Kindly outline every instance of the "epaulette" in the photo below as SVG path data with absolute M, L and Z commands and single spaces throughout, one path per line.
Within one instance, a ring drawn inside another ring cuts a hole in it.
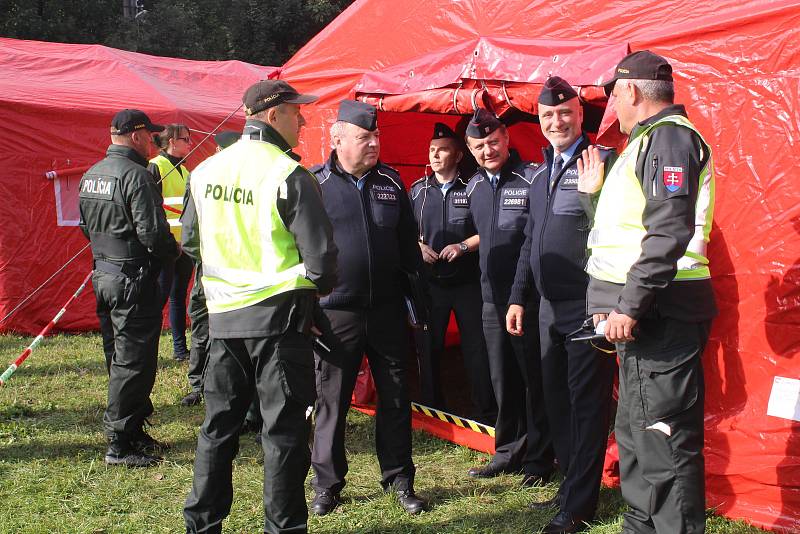
M 418 184 L 426 182 L 428 180 L 428 176 L 424 176 L 420 178 L 412 183 L 411 183 L 409 187 L 412 188 Z
M 315 174 L 321 170 L 323 167 L 324 169 L 324 165 L 320 164 L 318 164 L 308 168 L 308 170 L 310 173 Z
M 542 164 L 542 163 L 533 162 L 529 162 L 528 164 L 527 162 L 527 166 L 535 170 L 539 168 Z
M 398 177 L 400 177 L 400 174 L 398 170 L 382 162 L 380 162 L 380 166 L 391 171 Z

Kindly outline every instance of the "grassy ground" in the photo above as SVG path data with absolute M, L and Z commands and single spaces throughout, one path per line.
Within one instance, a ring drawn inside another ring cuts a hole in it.
M 183 531 L 181 508 L 191 485 L 193 455 L 197 430 L 203 419 L 202 407 L 180 408 L 179 399 L 187 392 L 186 365 L 171 361 L 170 340 L 162 336 L 160 366 L 153 396 L 156 411 L 152 435 L 173 445 L 164 463 L 155 468 L 136 470 L 106 467 L 102 461 L 105 447 L 100 425 L 106 398 L 106 378 L 99 335 L 85 335 L 48 338 L 0 392 L 0 533 L 174 533 Z M 351 467 L 343 497 L 346 504 L 329 516 L 310 519 L 310 530 L 319 533 L 512 533 L 535 532 L 547 522 L 550 514 L 529 512 L 527 503 L 552 497 L 557 488 L 555 483 L 536 489 L 518 489 L 518 477 L 501 477 L 486 482 L 467 479 L 467 467 L 486 460 L 486 456 L 416 432 L 414 436 L 414 458 L 417 465 L 417 491 L 431 502 L 431 511 L 413 518 L 403 513 L 390 496 L 381 493 L 371 418 L 354 412 L 349 418 L 347 440 Z M 249 436 L 244 438 L 234 473 L 234 508 L 225 525 L 226 532 L 261 533 L 262 526 L 260 450 Z M 623 507 L 618 491 L 603 489 L 597 523 L 588 531 L 593 534 L 618 533 Z M 0 336 L 0 371 L 31 341 L 26 337 Z M 754 528 L 709 515 L 708 532 L 738 534 L 762 532 Z

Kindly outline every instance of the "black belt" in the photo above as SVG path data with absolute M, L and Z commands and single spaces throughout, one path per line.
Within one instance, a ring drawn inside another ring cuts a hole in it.
M 132 278 L 139 276 L 148 270 L 149 266 L 149 262 L 124 262 L 121 264 L 114 263 L 107 261 L 96 259 L 94 261 L 94 269 L 113 274 L 120 275 Z

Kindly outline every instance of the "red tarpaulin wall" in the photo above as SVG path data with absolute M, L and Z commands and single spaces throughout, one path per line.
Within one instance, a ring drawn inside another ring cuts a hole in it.
M 710 253 L 714 285 L 720 310 L 705 357 L 706 381 L 706 464 L 708 505 L 721 513 L 777 530 L 800 531 L 800 431 L 795 421 L 766 415 L 775 377 L 786 377 L 786 398 L 791 413 L 793 379 L 799 379 L 800 303 L 800 190 L 791 180 L 797 178 L 800 139 L 800 6 L 797 2 L 721 0 L 700 3 L 683 0 L 597 2 L 592 0 L 497 2 L 486 0 L 410 0 L 403 2 L 358 0 L 292 58 L 280 75 L 301 90 L 320 94 L 320 102 L 305 113 L 308 121 L 302 148 L 307 164 L 322 162 L 329 150 L 328 130 L 341 98 L 357 96 L 385 106 L 381 119 L 383 158 L 399 166 L 406 184 L 418 177 L 429 125 L 437 116 L 428 116 L 425 128 L 401 117 L 402 112 L 447 111 L 455 87 L 470 80 L 486 80 L 490 103 L 498 101 L 495 81 L 521 85 L 542 83 L 549 73 L 563 76 L 576 85 L 591 86 L 610 75 L 621 49 L 651 49 L 669 59 L 676 70 L 677 100 L 687 105 L 690 116 L 714 148 L 717 168 L 717 203 Z M 470 113 L 473 97 L 456 96 L 456 112 Z M 606 114 L 603 125 L 613 132 L 613 116 Z M 527 141 L 515 133 L 515 144 L 524 146 Z
M 86 167 L 102 158 L 110 141 L 108 132 L 114 112 L 124 108 L 140 108 L 156 123 L 182 122 L 197 130 L 210 131 L 239 106 L 244 91 L 251 83 L 275 74 L 278 69 L 233 61 L 193 61 L 144 55 L 95 45 L 72 45 L 0 38 L 0 171 L 0 198 L 6 199 L 0 212 L 0 319 L 88 243 L 77 227 L 77 185 Z M 61 274 L 5 322 L 0 325 L 0 331 L 36 333 L 48 323 L 91 268 L 91 252 L 86 250 Z M 72 331 L 98 328 L 90 291 L 75 302 L 58 324 L 58 329 Z M 190 170 L 214 151 L 215 143 L 209 138 L 187 162 Z M 222 129 L 240 129 L 245 119 L 241 110 Z M 59 178 L 45 179 L 45 172 L 57 169 Z M 205 136 L 193 131 L 192 139 L 197 143 Z

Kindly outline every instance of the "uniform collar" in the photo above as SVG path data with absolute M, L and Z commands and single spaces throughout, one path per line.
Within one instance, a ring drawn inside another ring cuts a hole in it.
M 677 115 L 688 117 L 685 106 L 681 104 L 673 104 L 668 106 L 658 113 L 636 124 L 632 130 L 630 137 L 630 140 L 638 136 L 642 130 L 665 117 Z
M 486 169 L 481 167 L 479 170 L 488 180 L 492 176 L 496 176 L 500 179 L 518 167 L 522 161 L 518 152 L 514 149 L 510 149 L 508 159 L 496 175 L 491 175 Z
M 161 150 L 159 154 L 160 155 L 167 159 L 173 166 L 176 166 L 181 162 L 182 158 L 170 155 L 165 151 Z
M 457 172 L 454 178 L 450 183 L 449 188 L 454 189 L 462 186 L 466 186 L 466 182 L 464 182 L 460 173 L 461 172 Z M 444 184 L 440 183 L 436 178 L 435 173 L 430 173 L 427 177 L 426 181 L 429 186 L 435 187 L 442 188 Z
M 142 156 L 132 148 L 123 145 L 111 144 L 107 150 L 107 156 L 115 155 L 124 157 L 144 167 L 146 167 L 148 163 L 147 159 Z
M 572 152 L 570 156 L 565 162 L 565 168 L 567 162 L 573 159 L 577 155 L 579 155 L 582 150 L 591 144 L 589 138 L 584 131 L 576 141 L 567 151 L 561 153 L 562 155 L 568 152 L 572 148 Z M 542 149 L 545 162 L 546 162 L 549 168 L 551 168 L 555 157 L 555 151 L 551 144 Z
M 276 146 L 287 155 L 299 163 L 302 157 L 292 151 L 292 149 L 282 136 L 272 127 L 265 122 L 255 119 L 247 119 L 245 125 L 243 132 L 243 136 L 249 136 L 253 140 L 260 140 L 272 144 Z
M 380 165 L 380 159 L 376 164 L 376 165 L 369 169 L 360 176 L 355 176 L 345 171 L 338 160 L 335 150 L 332 150 L 325 165 L 329 171 L 341 177 L 348 178 L 357 181 L 364 178 Z

